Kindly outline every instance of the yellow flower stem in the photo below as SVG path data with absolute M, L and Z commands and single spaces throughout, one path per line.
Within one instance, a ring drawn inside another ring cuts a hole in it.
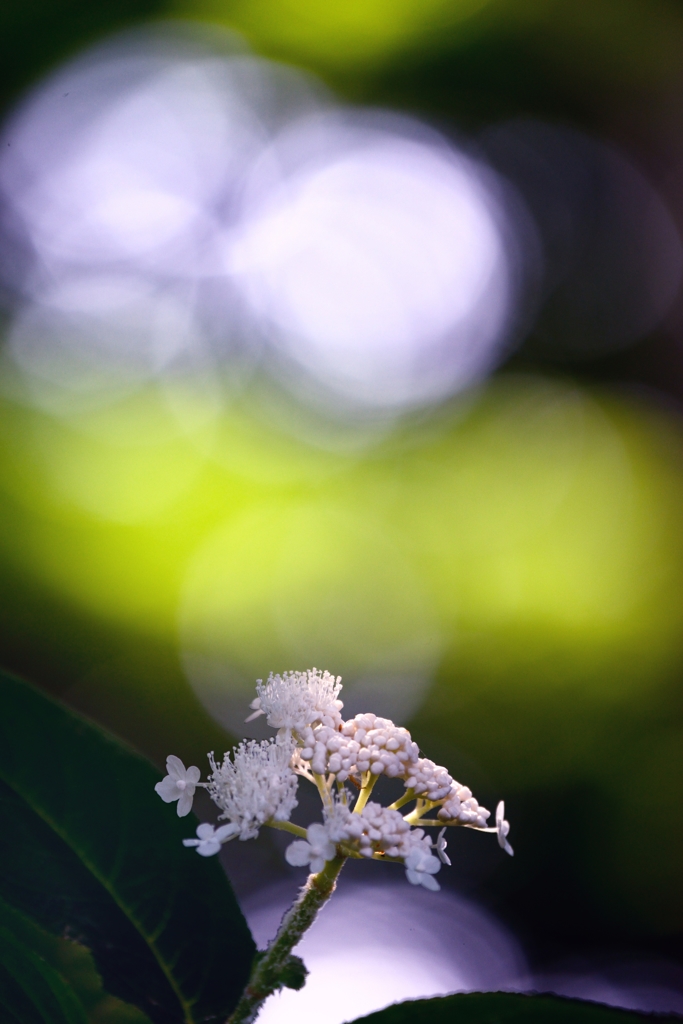
M 408 814 L 404 816 L 404 820 L 412 826 L 417 825 L 421 820 L 423 814 L 430 811 L 434 808 L 441 805 L 439 801 L 433 801 L 417 798 L 416 807 Z
M 332 799 L 330 789 L 324 776 L 316 773 L 313 773 L 314 780 L 324 805 L 329 809 L 332 805 Z
M 298 837 L 305 839 L 307 838 L 307 830 L 288 821 L 278 821 L 271 819 L 264 824 L 270 827 L 289 832 Z
M 360 813 L 367 803 L 368 799 L 377 780 L 378 776 L 369 771 L 363 774 L 362 779 L 362 786 L 352 813 Z
M 413 789 L 409 789 L 405 794 L 390 805 L 388 809 L 393 810 L 398 810 L 402 807 L 417 798 Z

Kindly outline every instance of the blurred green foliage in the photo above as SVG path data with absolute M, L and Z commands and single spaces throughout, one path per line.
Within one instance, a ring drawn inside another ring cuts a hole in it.
M 247 979 L 255 945 L 228 882 L 217 862 L 189 856 L 182 844 L 188 826 L 161 804 L 153 789 L 160 776 L 149 763 L 116 740 L 25 683 L 3 673 L 1 681 L 4 714 L 1 723 L 0 802 L 5 822 L 12 822 L 0 841 L 0 907 L 10 905 L 0 920 L 0 967 L 26 976 L 30 993 L 30 972 L 45 975 L 43 985 L 61 1005 L 77 1007 L 64 1024 L 86 1024 L 84 997 L 93 986 L 91 965 L 80 957 L 80 966 L 42 933 L 58 937 L 74 937 L 91 952 L 107 992 L 143 1010 L 157 1024 L 189 1024 L 230 1014 Z M 140 1015 L 122 1013 L 130 1024 L 141 1024 Z M 63 1024 L 59 1017 L 47 1014 L 38 1019 Z

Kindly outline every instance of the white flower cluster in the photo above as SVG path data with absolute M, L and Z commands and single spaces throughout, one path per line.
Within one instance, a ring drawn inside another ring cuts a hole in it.
M 274 728 L 299 735 L 309 726 L 316 723 L 335 728 L 341 721 L 342 702 L 337 699 L 341 688 L 341 677 L 334 677 L 328 671 L 321 672 L 314 668 L 305 672 L 286 672 L 281 675 L 271 673 L 266 684 L 257 679 L 257 696 L 250 706 L 255 712 L 245 720 L 248 722 L 265 713 L 269 725 Z
M 351 851 L 362 857 L 381 859 L 388 858 L 404 861 L 409 879 L 413 884 L 421 884 L 433 890 L 440 888 L 433 876 L 441 868 L 440 860 L 432 855 L 433 844 L 422 828 L 412 828 L 399 812 L 373 802 L 368 804 L 358 813 L 354 813 L 346 804 L 337 802 L 325 812 L 325 823 L 308 826 L 306 839 L 293 842 L 286 850 L 286 860 L 293 866 L 310 866 L 311 871 L 323 870 L 324 862 L 336 856 L 339 843 L 347 854 Z
M 453 784 L 453 780 L 446 769 L 425 758 L 420 758 L 407 768 L 405 776 L 405 787 L 414 791 L 416 795 L 422 796 L 431 801 L 439 801 L 450 794 Z
M 453 781 L 449 794 L 442 804 L 437 815 L 440 821 L 468 825 L 481 829 L 486 828 L 490 812 L 484 807 L 479 805 L 469 788 Z
M 340 783 L 352 776 L 358 778 L 368 771 L 375 775 L 385 774 L 390 778 L 404 777 L 407 768 L 418 760 L 419 750 L 406 729 L 395 725 L 389 720 L 368 713 L 356 715 L 351 721 L 341 722 L 339 726 L 322 725 L 316 728 L 308 728 L 302 734 L 302 758 L 311 762 L 312 771 L 318 774 L 333 773 Z
M 298 779 L 290 764 L 293 748 L 293 744 L 276 740 L 257 742 L 252 740 L 240 743 L 235 749 L 232 760 L 227 753 L 221 765 L 216 763 L 212 753 L 209 758 L 212 769 L 206 788 L 222 812 L 221 816 L 239 827 L 239 838 L 243 840 L 255 838 L 261 826 L 268 821 L 287 821 L 297 804 L 296 795 Z
M 459 825 L 497 834 L 499 846 L 512 856 L 502 801 L 497 806 L 495 827 L 486 826 L 491 812 L 478 804 L 470 789 L 454 781 L 446 769 L 419 755 L 419 749 L 407 730 L 373 714 L 360 714 L 346 722 L 341 718 L 340 678 L 315 669 L 270 676 L 265 684 L 259 679 L 250 719 L 265 714 L 269 725 L 279 731 L 271 741 L 243 741 L 219 764 L 209 755 L 212 770 L 207 782 L 202 784 L 198 767 L 186 768 L 177 756 L 167 759 L 168 775 L 154 787 L 165 802 L 178 801 L 178 815 L 188 814 L 196 787 L 205 787 L 227 823 L 217 828 L 207 824 L 199 825 L 196 838 L 183 841 L 204 857 L 217 853 L 223 843 L 237 836 L 243 840 L 255 837 L 262 825 L 278 826 L 301 837 L 288 846 L 285 857 L 292 866 L 308 866 L 315 874 L 334 858 L 349 856 L 402 862 L 409 881 L 435 891 L 440 887 L 434 876 L 450 860 L 446 854 L 445 826 Z M 299 774 L 315 783 L 323 801 L 323 823 L 311 824 L 306 831 L 288 821 L 295 806 Z M 404 781 L 405 795 L 389 808 L 367 800 L 379 775 Z M 343 785 L 347 779 L 360 789 L 357 801 Z M 424 828 L 443 826 L 434 844 Z M 399 809 L 414 801 L 414 809 L 405 815 Z

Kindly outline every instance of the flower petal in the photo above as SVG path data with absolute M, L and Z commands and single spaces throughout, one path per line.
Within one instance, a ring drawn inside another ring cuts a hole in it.
M 310 844 L 315 848 L 317 848 L 325 844 L 328 840 L 327 831 L 324 825 L 318 823 L 314 823 L 307 828 L 307 838 Z
M 303 840 L 297 840 L 290 844 L 285 851 L 285 858 L 291 866 L 305 866 L 311 861 L 312 850 L 310 844 Z
M 419 885 L 422 881 L 422 874 L 416 871 L 411 869 L 406 869 L 406 875 L 409 882 L 414 885 Z
M 421 866 L 421 870 L 431 875 L 435 874 L 441 869 L 441 861 L 436 857 L 432 855 L 428 855 L 424 860 Z
M 221 844 L 219 842 L 212 840 L 206 840 L 198 844 L 197 851 L 201 856 L 206 857 L 214 855 L 219 852 Z
M 166 768 L 170 776 L 176 779 L 185 778 L 185 774 L 186 772 L 184 764 L 181 759 L 173 755 L 168 755 L 166 763 Z
M 154 788 L 156 793 L 161 797 L 164 802 L 169 803 L 179 799 L 180 793 L 177 787 L 177 780 L 168 774 L 163 780 L 156 784 Z
M 240 830 L 238 825 L 234 822 L 230 822 L 218 828 L 215 833 L 215 838 L 222 842 L 236 835 Z
M 195 766 L 191 766 L 187 769 L 186 776 L 186 780 L 189 784 L 196 785 L 199 781 L 201 777 L 201 772 L 199 768 Z
M 432 891 L 440 891 L 440 886 L 437 880 L 430 874 L 422 873 L 420 880 L 422 885 L 426 888 Z
M 423 855 L 420 850 L 412 850 L 405 859 L 405 864 L 406 868 L 415 871 L 420 863 Z M 416 881 L 412 884 L 418 884 Z
M 187 790 L 183 790 L 180 795 L 177 808 L 177 813 L 179 817 L 184 817 L 189 813 L 192 807 L 193 797 L 193 792 Z
M 197 847 L 201 844 L 199 839 L 183 839 L 182 842 L 185 847 Z
M 209 823 L 202 823 L 196 828 L 196 833 L 200 840 L 208 840 L 214 837 L 214 826 Z
M 310 871 L 315 874 L 316 874 L 323 870 L 325 866 L 325 859 L 320 856 L 314 856 L 310 862 Z

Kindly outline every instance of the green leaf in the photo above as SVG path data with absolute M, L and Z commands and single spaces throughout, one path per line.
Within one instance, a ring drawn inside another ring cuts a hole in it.
M 616 1009 L 594 1003 L 554 996 L 504 993 L 470 993 L 425 1000 L 409 1001 L 397 1004 L 357 1020 L 352 1024 L 528 1024 L 614 1024 L 640 1024 L 653 1018 L 649 1015 Z M 656 1015 L 656 1020 L 660 1022 L 680 1020 L 677 1016 Z
M 71 988 L 83 1007 L 89 1024 L 150 1024 L 149 1019 L 141 1010 L 119 1000 L 105 992 L 91 952 L 79 943 L 53 935 L 39 926 L 26 916 L 0 899 L 0 928 L 10 933 L 20 942 L 54 969 Z
M 83 1005 L 58 972 L 24 944 L 6 928 L 0 926 L 0 1008 L 3 1024 L 89 1024 Z
M 246 981 L 255 946 L 227 880 L 216 860 L 198 857 L 180 841 L 194 832 L 195 819 L 177 819 L 174 807 L 165 806 L 152 789 L 160 777 L 153 766 L 112 737 L 24 682 L 0 673 L 0 896 L 52 933 L 76 939 L 91 950 L 107 992 L 142 1009 L 157 1024 L 179 1024 L 225 1017 L 234 1007 Z

